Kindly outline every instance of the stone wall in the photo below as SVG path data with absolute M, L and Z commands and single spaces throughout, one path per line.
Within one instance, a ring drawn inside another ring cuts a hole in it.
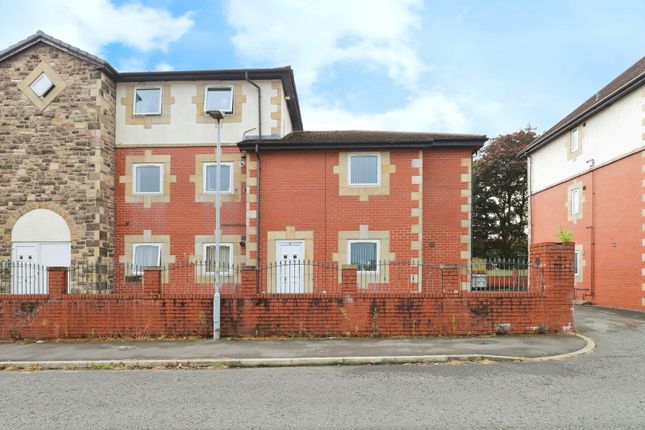
M 0 94 L 4 95 L 0 103 L 0 228 L 0 258 L 11 256 L 11 233 L 13 225 L 20 216 L 36 208 L 51 209 L 65 218 L 71 230 L 72 260 L 95 260 L 101 257 L 111 258 L 113 254 L 114 206 L 115 83 L 91 63 L 41 42 L 0 63 Z M 44 107 L 34 102 L 29 86 L 39 68 L 55 73 L 56 90 L 59 94 L 52 98 L 46 97 Z

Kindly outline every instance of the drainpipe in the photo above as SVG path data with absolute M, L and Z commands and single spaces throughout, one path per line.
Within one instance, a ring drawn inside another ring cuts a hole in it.
M 257 267 L 259 270 L 261 259 L 260 246 L 261 238 L 260 205 L 261 197 L 260 189 L 261 169 L 261 165 L 259 151 L 259 145 L 256 143 L 255 151 L 258 165 L 257 170 L 257 191 L 256 214 L 256 227 L 257 235 L 256 233 L 257 251 Z M 248 71 L 245 71 L 245 80 L 256 88 L 258 96 L 258 141 L 262 143 L 262 121 L 261 98 L 261 88 L 254 82 L 249 79 L 248 75 Z M 256 276 L 256 286 L 258 292 L 259 290 L 260 276 Z
M 527 241 L 528 243 L 528 250 L 530 250 L 530 245 L 532 244 L 533 228 L 533 215 L 532 211 L 533 207 L 532 202 L 533 195 L 532 188 L 532 157 L 528 155 L 527 160 L 527 177 L 528 199 L 528 233 Z
M 592 159 L 590 163 L 592 190 L 591 196 L 592 200 L 591 205 L 591 260 L 590 299 L 592 304 L 595 303 L 595 269 L 596 267 L 595 254 L 595 199 L 596 195 L 595 190 L 595 175 L 594 160 Z

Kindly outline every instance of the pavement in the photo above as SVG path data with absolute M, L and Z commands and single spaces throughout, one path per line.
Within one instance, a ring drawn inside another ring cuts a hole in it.
M 234 367 L 261 367 L 358 364 L 389 364 L 443 362 L 454 360 L 537 361 L 569 358 L 592 351 L 595 346 L 594 341 L 585 336 L 573 334 L 556 335 L 537 335 L 515 336 L 397 338 L 380 339 L 362 338 L 259 340 L 238 340 L 226 339 L 219 341 L 207 340 L 112 342 L 100 343 L 87 341 L 71 342 L 16 342 L 0 344 L 0 367 L 24 367 L 52 369 L 130 367 L 134 368 L 162 366 L 205 367 L 213 366 Z

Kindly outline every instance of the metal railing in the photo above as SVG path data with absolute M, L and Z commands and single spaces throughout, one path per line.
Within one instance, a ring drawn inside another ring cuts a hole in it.
M 216 266 L 213 262 L 207 261 L 197 261 L 193 262 L 184 262 L 172 263 L 161 267 L 162 290 L 165 292 L 180 293 L 213 293 L 216 273 Z M 231 264 L 221 264 L 219 270 L 221 278 L 221 293 L 226 294 L 234 294 L 239 292 L 239 288 L 241 281 L 241 273 L 239 265 Z
M 0 261 L 0 294 L 48 294 L 48 278 L 47 267 L 33 263 L 18 261 Z
M 541 291 L 543 288 L 543 269 L 540 267 L 531 267 L 529 272 L 529 264 L 527 258 L 487 259 L 481 259 L 473 258 L 470 268 L 471 290 L 485 292 L 527 292 L 529 288 L 533 291 Z M 530 271 L 533 272 L 529 282 Z
M 294 260 L 289 261 L 270 263 L 259 268 L 259 292 L 264 293 L 282 293 L 289 294 L 312 293 L 319 293 L 323 294 L 337 292 L 341 292 L 341 281 L 339 268 L 337 263 L 333 262 L 325 262 L 303 261 Z
M 481 292 L 523 292 L 532 291 L 541 291 L 543 287 L 543 269 L 539 267 L 532 267 L 530 273 L 527 259 L 498 259 L 496 260 L 476 260 L 472 265 L 449 264 L 441 265 L 425 263 L 414 260 L 377 261 L 359 268 L 356 274 L 356 285 L 358 293 L 444 293 L 457 294 L 470 291 Z M 305 261 L 293 261 L 270 263 L 259 268 L 259 293 L 332 293 L 341 291 L 342 283 L 342 275 L 337 263 Z M 529 272 L 532 279 L 529 283 Z
M 382 260 L 373 263 L 368 266 L 360 267 L 357 273 L 357 284 L 358 292 L 367 293 L 411 293 L 432 292 L 436 293 L 441 292 L 441 267 L 436 265 L 425 264 L 415 260 L 396 260 L 390 261 Z
M 419 293 L 458 294 L 462 292 L 512 292 L 543 291 L 544 271 L 540 266 L 529 266 L 527 259 L 474 259 L 471 265 L 440 265 L 424 263 L 415 260 L 379 261 L 360 268 L 356 275 L 356 287 L 358 293 Z M 342 274 L 337 262 L 295 261 L 268 263 L 258 269 L 258 292 L 302 294 L 313 293 L 338 293 L 342 291 Z M 68 294 L 106 294 L 116 292 L 141 292 L 143 287 L 144 267 L 126 263 L 79 263 L 72 264 L 68 269 Z M 161 291 L 169 293 L 213 293 L 215 271 L 212 263 L 205 261 L 169 263 L 161 268 Z M 47 267 L 27 262 L 0 261 L 0 294 L 48 294 L 48 278 Z M 241 271 L 239 265 L 222 265 L 220 271 L 222 278 L 222 293 L 240 293 Z

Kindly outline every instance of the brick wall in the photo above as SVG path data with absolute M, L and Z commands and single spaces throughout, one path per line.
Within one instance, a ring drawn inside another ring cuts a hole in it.
M 640 152 L 593 171 L 594 179 L 590 172 L 531 196 L 531 222 L 532 226 L 531 239 L 533 243 L 554 240 L 560 224 L 573 233 L 573 241 L 582 253 L 581 276 L 575 278 L 576 298 L 604 306 L 645 310 L 645 292 L 643 288 L 643 236 L 642 229 L 643 219 L 642 180 L 644 159 Z M 574 182 L 581 184 L 584 201 L 581 206 L 582 216 L 574 222 L 569 220 L 567 207 L 568 191 Z
M 343 292 L 334 294 L 257 294 L 248 296 L 228 297 L 222 302 L 222 333 L 227 336 L 403 336 L 430 335 L 474 335 L 566 332 L 573 329 L 573 244 L 543 243 L 531 247 L 531 261 L 538 261 L 543 270 L 533 272 L 529 293 L 491 293 L 459 291 L 455 294 L 431 294 L 361 293 L 343 281 Z M 355 269 L 344 269 L 343 279 L 355 280 Z M 254 280 L 246 275 L 245 281 L 253 286 Z
M 573 274 L 572 270 L 573 244 L 546 243 L 531 246 L 531 262 L 541 264 L 542 270 L 532 272 L 529 293 L 483 293 L 479 292 L 390 294 L 378 293 L 361 293 L 357 291 L 355 267 L 343 268 L 342 290 L 331 294 L 256 294 L 256 270 L 250 269 L 243 270 L 240 294 L 222 294 L 222 335 L 227 337 L 284 335 L 289 336 L 405 336 L 428 335 L 482 335 L 498 333 L 520 333 L 565 332 L 573 329 Z M 212 296 L 204 294 L 165 294 L 159 271 L 147 270 L 141 291 L 129 294 L 91 295 L 65 295 L 66 272 L 53 270 L 50 274 L 50 295 L 5 295 L 0 297 L 0 338 L 41 338 L 196 336 L 209 336 L 212 332 Z

